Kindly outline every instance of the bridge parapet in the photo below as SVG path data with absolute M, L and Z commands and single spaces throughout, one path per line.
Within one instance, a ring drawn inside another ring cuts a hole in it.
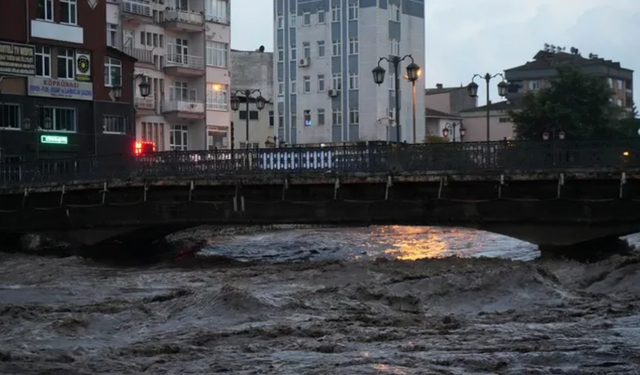
M 515 141 L 419 144 L 363 144 L 338 147 L 294 147 L 271 149 L 225 150 L 177 152 L 161 152 L 143 156 L 117 155 L 72 159 L 40 160 L 11 164 L 0 164 L 0 189 L 5 189 L 116 180 L 181 178 L 217 179 L 231 176 L 261 179 L 268 175 L 332 174 L 338 175 L 365 174 L 483 173 L 500 171 L 505 173 L 528 171 L 532 173 L 540 172 L 580 170 L 609 170 L 622 171 L 640 167 L 640 139 L 612 141 Z

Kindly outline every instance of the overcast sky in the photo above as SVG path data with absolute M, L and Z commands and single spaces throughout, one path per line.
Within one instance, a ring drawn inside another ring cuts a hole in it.
M 640 73 L 640 0 L 426 0 L 426 66 L 424 70 L 428 87 L 434 87 L 437 82 L 448 86 L 466 85 L 475 73 L 496 73 L 530 60 L 545 43 L 578 48 L 584 56 L 594 52 L 601 57 L 621 62 L 622 66 Z M 232 49 L 255 49 L 262 45 L 269 51 L 273 51 L 273 0 L 232 0 Z M 640 76 L 636 75 L 634 91 L 640 90 Z

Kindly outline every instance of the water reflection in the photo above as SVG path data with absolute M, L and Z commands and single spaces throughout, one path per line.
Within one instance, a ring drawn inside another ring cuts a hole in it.
M 526 260 L 534 258 L 539 254 L 535 245 L 500 235 L 465 228 L 405 226 L 372 226 L 356 228 L 313 228 L 289 230 L 278 230 L 241 235 L 222 237 L 216 237 L 207 248 L 203 250 L 204 255 L 213 255 L 231 257 L 236 259 L 274 261 L 327 260 L 367 260 L 383 257 L 405 260 L 414 260 L 431 257 L 441 257 L 454 255 L 463 257 L 480 256 L 501 257 Z

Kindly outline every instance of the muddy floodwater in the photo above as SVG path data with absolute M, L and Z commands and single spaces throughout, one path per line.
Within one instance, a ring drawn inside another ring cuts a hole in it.
M 197 260 L 186 263 L 172 262 L 145 267 L 114 267 L 75 257 L 52 258 L 0 253 L 0 374 L 332 374 L 640 374 L 640 255 L 615 256 L 592 264 L 555 260 L 538 260 L 535 246 L 492 234 L 459 229 L 399 227 L 276 230 L 212 238 Z M 207 257 L 228 260 L 223 262 L 205 262 Z

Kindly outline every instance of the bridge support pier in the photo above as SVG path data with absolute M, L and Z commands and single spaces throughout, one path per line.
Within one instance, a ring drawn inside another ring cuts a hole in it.
M 616 254 L 624 254 L 634 249 L 634 246 L 630 245 L 627 241 L 616 236 L 608 236 L 606 237 L 594 239 L 570 245 L 538 245 L 541 254 L 541 258 L 546 259 L 552 259 L 563 258 L 572 259 L 580 261 L 588 261 L 600 259 Z

